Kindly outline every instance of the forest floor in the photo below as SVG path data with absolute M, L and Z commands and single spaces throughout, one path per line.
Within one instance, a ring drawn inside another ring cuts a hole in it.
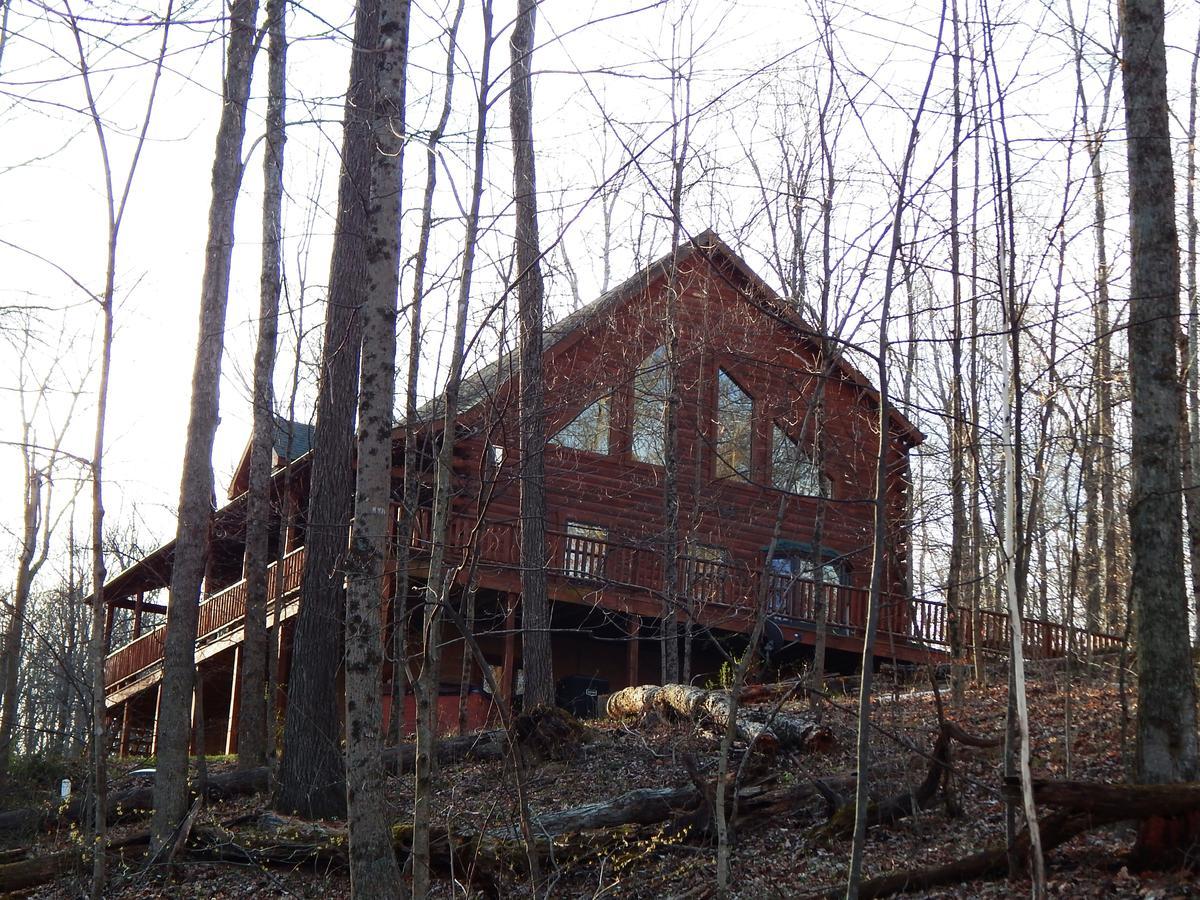
M 693 726 L 659 723 L 642 728 L 603 719 L 589 722 L 594 736 L 571 761 L 544 763 L 529 772 L 528 791 L 534 816 L 607 799 L 635 788 L 689 785 L 683 757 L 690 752 L 706 775 L 716 773 L 717 741 Z M 1002 771 L 1001 750 L 957 746 L 954 753 L 962 815 L 952 816 L 941 801 L 919 815 L 870 831 L 864 863 L 865 877 L 952 861 L 1004 840 L 1004 806 L 999 790 Z M 1068 691 L 1061 674 L 1050 673 L 1030 680 L 1032 754 L 1034 775 L 1114 782 L 1124 781 L 1121 698 L 1115 682 L 1077 680 Z M 548 897 L 703 897 L 712 895 L 716 869 L 713 843 L 670 837 L 661 826 L 644 826 L 598 857 L 550 871 Z M 750 898 L 818 896 L 845 883 L 850 841 L 819 839 L 814 832 L 828 818 L 825 804 L 818 798 L 790 817 L 740 821 L 732 861 L 733 896 Z M 171 874 L 148 874 L 138 866 L 117 873 L 109 895 L 116 898 L 281 896 L 335 898 L 350 896 L 346 872 L 184 861 L 176 863 Z M 1149 898 L 1200 897 L 1200 880 L 1181 872 L 1161 874 L 1132 871 L 1122 863 L 1135 839 L 1130 825 L 1087 832 L 1047 856 L 1050 896 Z M 886 683 L 872 716 L 881 730 L 872 736 L 874 760 L 883 773 L 874 780 L 873 795 L 887 797 L 921 781 L 929 763 L 912 749 L 928 754 L 938 730 L 934 699 L 929 689 L 889 690 Z M 439 773 L 434 820 L 461 828 L 492 829 L 517 821 L 518 805 L 510 766 L 502 761 L 453 763 Z M 852 771 L 855 739 L 853 698 L 821 702 L 822 717 L 837 739 L 833 751 L 780 757 L 775 762 L 778 783 L 789 784 Z M 997 735 L 1003 730 L 1006 691 L 1000 686 L 968 688 L 962 709 L 948 709 L 948 716 L 974 735 Z M 998 880 L 965 884 L 907 895 L 930 898 L 1029 896 L 1030 883 Z M 387 780 L 385 794 L 394 821 L 405 822 L 411 815 L 412 779 L 407 775 Z M 198 822 L 223 823 L 262 808 L 261 796 L 204 809 Z M 66 878 L 30 893 L 30 897 L 80 897 L 80 882 Z M 443 878 L 435 883 L 434 896 L 467 896 L 464 886 Z M 37 852 L 50 852 L 78 835 L 65 834 L 44 839 Z M 503 895 L 527 895 L 527 885 L 515 880 L 500 887 Z M 1069 705 L 1073 722 L 1068 743 L 1064 726 Z M 116 828 L 118 834 L 144 827 L 143 823 Z M 130 783 L 126 775 L 113 781 L 116 788 Z M 805 702 L 794 704 L 797 713 L 808 711 Z

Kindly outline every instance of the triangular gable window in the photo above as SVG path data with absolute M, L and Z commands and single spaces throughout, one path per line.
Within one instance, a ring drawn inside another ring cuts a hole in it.
M 609 440 L 610 406 L 609 397 L 605 396 L 592 403 L 556 434 L 551 440 L 561 446 L 582 451 L 603 454 L 609 453 Z

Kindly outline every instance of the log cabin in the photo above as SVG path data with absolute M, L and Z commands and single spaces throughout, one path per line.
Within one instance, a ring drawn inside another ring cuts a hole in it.
M 661 680 L 662 623 L 674 617 L 691 680 L 711 679 L 724 661 L 741 652 L 758 614 L 767 617 L 763 649 L 773 663 L 791 665 L 812 656 L 823 601 L 829 665 L 849 671 L 862 660 L 871 571 L 881 396 L 831 337 L 817 333 L 714 234 L 707 231 L 547 329 L 544 339 L 546 547 L 554 667 L 562 702 L 585 709 L 588 695 Z M 442 656 L 441 726 L 447 731 L 484 722 L 496 698 L 508 702 L 521 693 L 519 510 L 517 478 L 516 354 L 509 353 L 481 370 L 465 384 L 455 429 L 452 513 L 446 543 L 456 602 L 463 604 L 503 696 L 491 699 L 460 635 L 450 630 Z M 878 631 L 870 656 L 909 664 L 948 658 L 954 628 L 994 649 L 1006 647 L 1008 622 L 1002 613 L 982 613 L 975 628 L 966 609 L 953 610 L 912 590 L 909 563 L 910 454 L 924 436 L 898 409 L 887 415 L 884 567 Z M 173 545 L 167 544 L 110 580 L 105 589 L 107 635 L 106 692 L 116 749 L 122 754 L 152 754 Z M 232 479 L 228 503 L 215 513 L 196 649 L 205 751 L 216 754 L 236 750 L 245 587 L 243 568 L 248 451 Z M 282 686 L 294 661 L 294 621 L 301 604 L 310 427 L 280 420 L 275 435 L 273 556 L 269 620 L 278 624 L 276 666 Z M 411 439 L 419 451 L 421 496 L 407 543 L 408 597 L 396 598 L 400 573 L 393 558 L 385 576 L 387 641 L 402 627 L 413 648 L 429 562 L 434 449 L 442 438 L 440 406 L 435 401 L 394 431 L 394 498 L 401 498 L 404 447 Z M 1062 655 L 1069 639 L 1064 627 L 1028 619 L 1023 636 L 1032 655 Z M 677 488 L 676 540 L 666 541 L 665 484 L 672 445 Z M 391 709 L 395 667 L 388 665 L 380 692 L 385 714 L 412 720 L 412 707 Z M 673 372 L 677 400 L 674 442 L 666 430 Z M 1111 636 L 1085 635 L 1077 639 L 1108 647 Z

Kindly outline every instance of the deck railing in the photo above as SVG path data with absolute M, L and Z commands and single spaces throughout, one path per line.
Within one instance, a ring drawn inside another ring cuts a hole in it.
M 160 662 L 162 658 L 166 631 L 165 624 L 147 632 L 109 654 L 105 662 L 105 684 L 110 688 L 128 680 Z M 198 612 L 197 637 L 198 646 L 209 643 L 240 624 L 245 613 L 246 595 L 246 581 L 242 580 L 214 594 L 200 604 Z M 278 564 L 272 563 L 268 570 L 268 603 L 275 603 L 281 586 L 283 597 L 299 588 L 303 567 L 303 548 L 297 548 L 282 559 L 283 572 L 282 585 L 276 575 Z
M 654 547 L 547 529 L 547 569 L 552 578 L 627 591 L 632 590 L 661 596 L 664 588 L 662 551 Z M 814 623 L 823 599 L 830 633 L 840 636 L 863 636 L 870 591 L 863 587 L 822 583 L 770 572 L 764 599 L 770 614 L 802 626 Z M 957 623 L 961 652 L 970 650 L 975 635 L 970 608 L 958 608 L 954 617 L 944 602 L 886 594 L 882 599 L 877 637 L 881 652 L 902 644 L 906 649 L 926 648 L 943 654 L 953 649 L 952 626 Z M 758 607 L 762 570 L 740 562 L 720 562 L 686 555 L 679 557 L 680 602 L 696 607 L 728 608 L 731 615 Z M 464 515 L 453 515 L 447 531 L 446 561 L 462 562 L 474 544 L 476 562 L 484 568 L 519 569 L 519 534 L 515 521 L 485 521 L 477 530 L 474 518 Z M 1123 637 L 1026 617 L 1022 619 L 1022 645 L 1028 659 L 1063 656 L 1072 647 L 1076 653 L 1100 652 L 1121 647 Z M 980 609 L 979 645 L 984 652 L 1006 653 L 1011 645 L 1011 628 L 1007 613 Z M 430 518 L 426 509 L 414 519 L 412 548 L 417 558 L 430 550 Z
M 869 592 L 863 587 L 822 583 L 769 572 L 764 592 L 761 569 L 739 562 L 722 562 L 683 554 L 678 561 L 679 604 L 713 623 L 741 617 L 764 601 L 769 614 L 798 628 L 812 628 L 823 600 L 830 635 L 859 638 L 864 635 Z M 594 534 L 548 529 L 546 568 L 555 589 L 610 591 L 661 598 L 664 590 L 663 555 L 657 547 L 613 540 Z M 883 596 L 876 640 L 882 654 L 902 649 L 909 658 L 924 648 L 943 655 L 952 650 L 952 627 L 957 625 L 961 652 L 968 653 L 976 634 L 969 608 L 957 608 L 955 617 L 943 602 L 887 595 Z M 475 560 L 482 569 L 520 571 L 519 533 L 515 522 L 489 520 L 480 525 L 467 515 L 453 515 L 449 524 L 445 557 L 448 564 L 462 564 L 473 547 Z M 1027 658 L 1062 657 L 1072 646 L 1078 654 L 1120 648 L 1122 637 L 1025 617 L 1023 621 L 1023 645 Z M 116 650 L 106 658 L 106 685 L 113 688 L 161 662 L 165 632 L 163 625 Z M 246 585 L 242 580 L 205 600 L 199 608 L 198 647 L 240 626 L 245 609 Z M 979 611 L 979 648 L 990 653 L 1006 653 L 1012 640 L 1009 619 L 1005 612 Z M 431 550 L 429 512 L 425 509 L 414 519 L 411 550 L 417 562 Z M 283 558 L 283 596 L 298 589 L 303 569 L 302 547 Z M 268 578 L 270 603 L 276 600 L 278 581 L 272 564 Z

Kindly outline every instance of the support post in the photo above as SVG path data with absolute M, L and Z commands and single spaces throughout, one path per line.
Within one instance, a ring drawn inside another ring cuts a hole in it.
M 234 753 L 237 747 L 238 725 L 240 716 L 241 684 L 241 669 L 243 645 L 239 644 L 235 648 L 232 670 L 231 681 L 230 699 L 228 712 L 226 736 L 224 751 L 225 755 L 230 755 Z
M 636 614 L 629 614 L 629 638 L 627 642 L 627 686 L 632 687 L 640 684 L 639 676 L 640 664 L 639 654 L 640 644 L 641 617 Z
M 143 620 L 142 622 L 144 599 L 144 592 L 139 591 L 136 596 L 134 608 L 133 625 L 132 637 L 136 639 L 141 636 L 143 629 Z
M 122 717 L 119 741 L 118 744 L 118 754 L 120 758 L 126 758 L 128 751 L 128 740 L 131 714 L 130 709 L 132 702 L 132 698 L 126 700 L 122 706 Z
M 151 742 L 150 756 L 157 756 L 158 725 L 162 691 L 162 686 L 161 681 L 156 686 L 156 691 Z
M 106 655 L 111 649 L 111 642 L 114 619 L 114 608 L 111 603 L 107 605 L 105 614 L 104 637 L 104 645 Z
M 502 680 L 501 687 L 501 701 L 511 707 L 515 670 L 516 597 L 511 594 L 504 595 L 506 607 L 506 614 L 504 626 Z

